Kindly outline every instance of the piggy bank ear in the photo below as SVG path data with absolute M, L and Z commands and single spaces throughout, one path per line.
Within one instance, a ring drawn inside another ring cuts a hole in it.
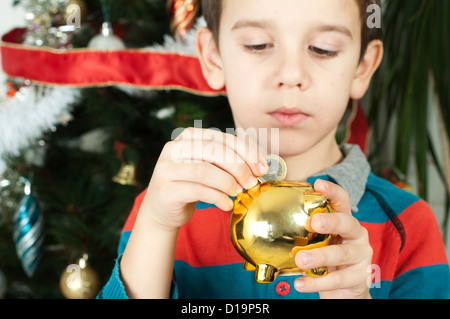
M 260 194 L 266 191 L 270 188 L 270 185 L 266 183 L 267 184 L 258 184 L 252 188 L 244 191 L 236 196 L 234 203 L 233 215 L 234 214 L 238 215 L 241 214 L 245 214 L 251 206 L 255 200 L 259 197 Z
M 239 201 L 235 199 L 234 203 L 233 214 L 234 215 L 244 215 L 248 210 L 248 208 L 243 204 Z
M 310 217 L 318 213 L 324 213 L 328 212 L 328 201 L 326 197 L 320 193 L 312 191 L 313 192 L 305 192 L 303 198 L 304 202 L 304 206 L 306 211 Z
M 249 195 L 248 191 L 243 191 L 242 193 L 238 194 L 234 200 L 234 204 L 233 213 L 235 215 L 244 215 L 248 210 L 251 206 L 253 202 L 253 198 Z

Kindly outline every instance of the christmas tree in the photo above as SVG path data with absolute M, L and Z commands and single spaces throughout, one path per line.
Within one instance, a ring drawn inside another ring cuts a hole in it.
M 68 265 L 77 264 L 81 257 L 89 255 L 88 264 L 98 275 L 98 285 L 103 285 L 110 275 L 116 253 L 119 234 L 136 195 L 143 190 L 150 179 L 153 167 L 164 144 L 169 141 L 174 128 L 193 126 L 195 119 L 202 119 L 203 127 L 232 128 L 231 114 L 224 95 L 193 94 L 183 90 L 143 90 L 130 86 L 91 85 L 81 89 L 39 84 L 26 79 L 10 78 L 8 84 L 8 95 L 3 101 L 0 112 L 2 131 L 3 162 L 0 221 L 0 270 L 6 279 L 7 288 L 5 294 L 6 298 L 63 298 L 59 282 Z M 171 15 L 164 0 L 91 1 L 71 0 L 23 0 L 13 3 L 27 8 L 27 27 L 21 38 L 24 45 L 69 50 L 93 47 L 91 40 L 98 35 L 102 41 L 96 44 L 97 49 L 110 49 L 117 39 L 129 50 L 163 44 L 170 32 Z M 42 219 L 43 226 L 35 235 L 36 268 L 28 274 L 23 268 L 24 259 L 17 255 L 17 243 L 13 239 L 17 218 L 14 214 L 21 204 L 27 182 L 39 206 L 37 213 Z M 67 28 L 70 12 L 66 10 L 71 5 L 80 9 L 81 25 Z M 101 34 L 104 21 L 113 26 L 114 40 Z M 43 123 L 31 133 L 25 128 L 36 125 L 36 118 Z M 62 65 L 59 71 L 64 73 L 66 67 Z M 40 107 L 42 115 L 35 112 Z M 43 241 L 39 247 L 40 236 Z
M 0 103 L 0 283 L 0 298 L 92 298 L 107 281 L 114 264 L 120 232 L 136 196 L 145 189 L 161 150 L 178 128 L 194 126 L 194 120 L 202 120 L 202 128 L 214 127 L 224 132 L 233 126 L 232 117 L 225 94 L 204 88 L 204 82 L 179 84 L 172 78 L 162 84 L 158 82 L 160 75 L 167 73 L 166 66 L 172 67 L 179 58 L 178 71 L 189 74 L 193 72 L 184 59 L 194 56 L 192 39 L 195 35 L 195 23 L 201 15 L 198 0 L 120 0 L 115 1 L 77 0 L 16 0 L 13 5 L 24 6 L 28 12 L 26 28 L 13 31 L 4 37 L 2 56 L 5 70 L 9 75 L 7 96 Z M 344 119 L 338 139 L 348 141 L 349 121 L 361 107 L 349 103 L 349 112 Z M 79 277 L 84 281 L 80 287 L 70 285 L 78 270 L 85 271 Z M 366 142 L 366 128 L 362 119 L 358 122 L 361 142 Z M 181 55 L 167 56 L 166 51 L 178 51 Z M 148 62 L 135 67 L 139 59 Z

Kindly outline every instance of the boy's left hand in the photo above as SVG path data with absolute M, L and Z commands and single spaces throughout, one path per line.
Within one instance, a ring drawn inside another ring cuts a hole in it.
M 328 266 L 328 274 L 323 277 L 311 277 L 307 276 L 296 278 L 295 287 L 299 292 L 319 292 L 321 298 L 349 299 L 354 298 L 371 298 L 368 285 L 372 260 L 373 251 L 369 242 L 368 231 L 351 215 L 351 206 L 348 193 L 336 184 L 318 179 L 313 188 L 329 199 L 332 214 L 316 214 L 311 221 L 311 226 L 317 233 L 338 235 L 336 244 L 316 249 L 299 252 L 295 258 L 297 266 L 301 269 L 311 269 L 323 266 Z

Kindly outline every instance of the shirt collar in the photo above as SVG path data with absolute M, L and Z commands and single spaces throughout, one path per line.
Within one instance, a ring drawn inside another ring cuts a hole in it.
M 358 210 L 357 206 L 359 203 L 365 191 L 367 182 L 371 169 L 366 157 L 358 145 L 344 144 L 346 145 L 341 146 L 341 151 L 344 157 L 343 161 L 319 174 L 315 176 L 327 175 L 335 181 L 339 185 L 348 192 L 350 199 L 352 211 L 357 212 Z

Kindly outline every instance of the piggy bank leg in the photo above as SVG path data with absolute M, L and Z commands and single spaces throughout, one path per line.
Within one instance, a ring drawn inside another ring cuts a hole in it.
M 246 261 L 244 261 L 243 264 L 244 269 L 250 271 L 255 271 L 256 269 L 256 267 L 252 264 Z
M 259 264 L 261 265 L 256 265 L 256 271 L 255 278 L 257 282 L 262 283 L 270 283 L 274 281 L 275 280 L 275 276 L 276 270 L 273 266 L 265 264 Z

